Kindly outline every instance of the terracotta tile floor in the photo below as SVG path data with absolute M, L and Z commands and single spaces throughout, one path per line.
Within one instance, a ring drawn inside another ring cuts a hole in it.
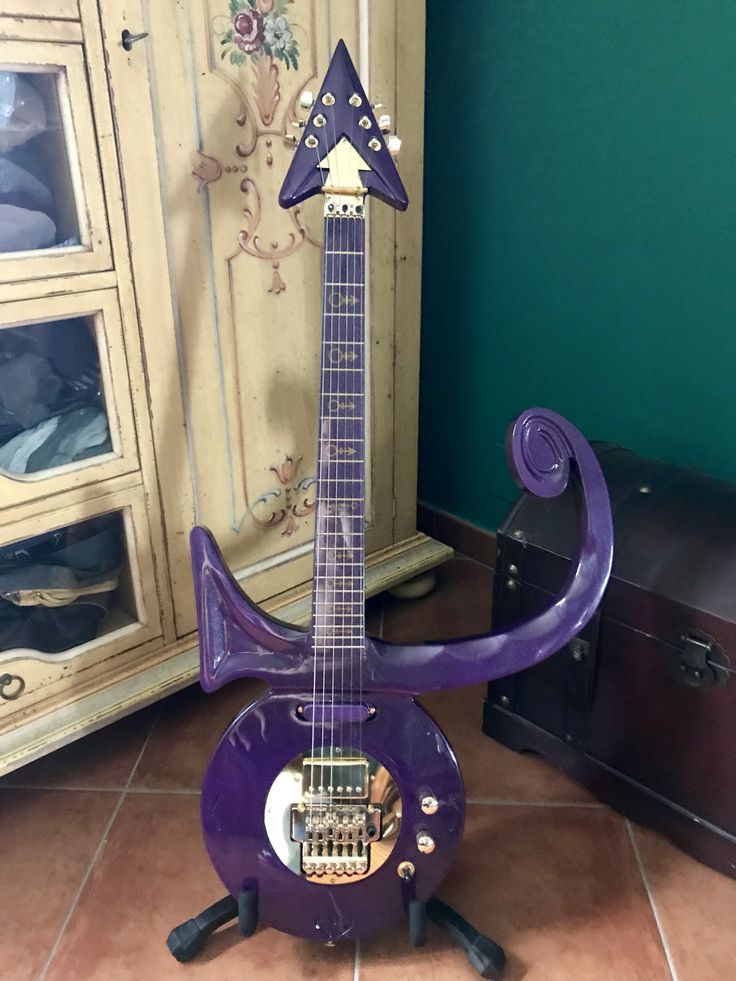
M 433 932 L 425 949 L 412 950 L 402 927 L 370 942 L 327 949 L 265 929 L 241 942 L 234 927 L 221 929 L 197 961 L 181 966 L 170 957 L 164 943 L 169 929 L 219 897 L 222 890 L 203 850 L 198 827 L 198 792 L 203 771 L 218 735 L 240 707 L 260 690 L 257 684 L 240 683 L 206 698 L 196 686 L 0 780 L 0 914 L 3 930 L 0 980 L 143 981 L 165 979 L 349 979 L 457 981 L 477 977 L 464 957 L 443 935 Z M 480 731 L 482 688 L 435 694 L 425 702 L 449 736 L 463 768 L 469 802 L 464 846 L 440 894 L 483 930 L 503 944 L 509 957 L 506 981 L 729 981 L 736 978 L 736 883 L 694 862 L 654 833 L 633 826 L 591 798 L 564 775 L 533 756 L 519 756 L 489 741 Z M 402 602 L 386 596 L 369 602 L 369 628 L 391 639 L 412 641 L 484 631 L 490 619 L 490 571 L 483 566 L 459 558 L 438 569 L 438 589 L 424 600 Z

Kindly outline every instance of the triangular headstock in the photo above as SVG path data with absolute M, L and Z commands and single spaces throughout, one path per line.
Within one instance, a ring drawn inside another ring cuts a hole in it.
M 281 206 L 287 208 L 324 189 L 332 189 L 337 193 L 359 195 L 369 193 L 400 210 L 407 209 L 408 197 L 371 106 L 343 40 L 337 46 L 281 189 L 279 199 Z

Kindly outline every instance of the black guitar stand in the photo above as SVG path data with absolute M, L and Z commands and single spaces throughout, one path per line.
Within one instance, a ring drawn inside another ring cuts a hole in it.
M 426 924 L 428 919 L 446 932 L 465 953 L 482 978 L 499 981 L 506 959 L 503 949 L 493 941 L 479 932 L 452 908 L 435 897 L 426 903 L 410 898 L 407 907 L 411 943 L 418 947 L 426 942 L 427 933 Z M 189 962 L 199 953 L 209 935 L 226 923 L 237 917 L 240 935 L 247 938 L 255 932 L 258 922 L 258 897 L 256 889 L 246 889 L 236 898 L 228 895 L 204 910 L 198 915 L 174 928 L 167 939 L 167 946 L 178 962 Z

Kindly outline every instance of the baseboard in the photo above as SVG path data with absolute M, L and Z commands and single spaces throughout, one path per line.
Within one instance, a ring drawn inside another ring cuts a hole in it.
M 453 515 L 418 501 L 417 510 L 417 522 L 418 530 L 433 538 L 450 546 L 456 551 L 491 568 L 495 568 L 496 558 L 496 533 L 478 527 Z

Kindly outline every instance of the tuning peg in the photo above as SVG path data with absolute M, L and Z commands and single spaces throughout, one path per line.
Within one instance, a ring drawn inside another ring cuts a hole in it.
M 287 146 L 293 147 L 297 146 L 299 141 L 297 137 L 293 134 L 285 134 L 283 138 L 284 142 Z
M 379 102 L 372 102 L 371 106 L 374 112 L 378 111 L 384 108 L 385 108 L 383 103 Z
M 388 133 L 391 129 L 392 122 L 390 114 L 383 114 L 379 116 L 378 122 L 379 128 L 383 133 Z
M 394 135 L 390 136 L 387 142 L 387 148 L 392 157 L 397 157 L 401 149 L 402 141 L 395 133 Z
M 313 92 L 310 90 L 304 90 L 301 95 L 299 102 L 300 106 L 304 109 L 309 109 L 313 106 L 315 101 Z
M 291 121 L 292 127 L 299 129 L 306 127 L 308 121 L 301 119 L 296 119 Z

